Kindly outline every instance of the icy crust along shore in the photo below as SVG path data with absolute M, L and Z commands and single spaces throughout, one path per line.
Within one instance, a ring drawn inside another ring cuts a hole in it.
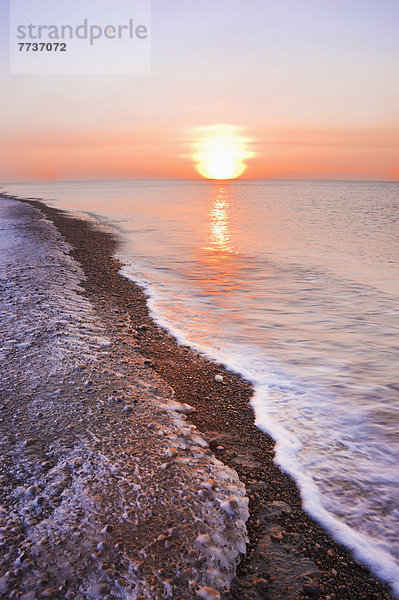
M 247 541 L 248 499 L 235 471 L 215 459 L 207 442 L 184 416 L 194 409 L 173 400 L 173 390 L 147 366 L 137 349 L 122 346 L 131 328 L 128 315 L 122 330 L 113 332 L 108 323 L 101 322 L 79 284 L 84 276 L 78 264 L 68 254 L 69 246 L 38 210 L 10 199 L 0 199 L 0 319 L 1 327 L 0 350 L 0 479 L 0 598 L 32 600 L 39 597 L 75 599 L 118 598 L 126 599 L 193 598 L 216 599 L 225 595 Z

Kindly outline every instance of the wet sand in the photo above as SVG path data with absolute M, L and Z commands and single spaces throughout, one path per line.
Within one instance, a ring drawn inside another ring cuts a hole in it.
M 253 412 L 249 404 L 252 389 L 249 383 L 186 347 L 177 344 L 173 337 L 156 325 L 149 316 L 144 293 L 140 288 L 119 274 L 120 265 L 114 257 L 118 244 L 114 234 L 94 228 L 89 224 L 37 202 L 32 201 L 56 226 L 73 248 L 70 254 L 81 266 L 86 278 L 82 283 L 85 295 L 108 328 L 108 335 L 112 336 L 118 362 L 134 354 L 136 363 L 129 364 L 127 379 L 136 380 L 138 367 L 141 375 L 158 382 L 160 397 L 165 387 L 172 388 L 173 399 L 194 407 L 196 411 L 186 416 L 204 435 L 214 456 L 237 472 L 249 499 L 250 516 L 247 524 L 250 542 L 232 583 L 230 592 L 222 593 L 225 597 L 239 600 L 321 598 L 326 600 L 343 599 L 383 599 L 391 597 L 387 588 L 353 559 L 348 551 L 338 544 L 301 510 L 301 502 L 295 483 L 273 464 L 273 440 L 258 430 L 254 424 Z M 178 598 L 191 597 L 180 591 L 171 596 Z M 215 375 L 222 375 L 224 382 L 216 381 Z M 202 570 L 197 557 L 196 568 Z M 166 558 L 165 570 L 170 561 Z M 114 415 L 116 425 L 119 415 Z

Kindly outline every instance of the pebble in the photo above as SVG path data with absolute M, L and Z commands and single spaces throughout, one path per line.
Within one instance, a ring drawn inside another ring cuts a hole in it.
M 176 457 L 178 454 L 178 452 L 176 448 L 172 447 L 173 448 L 169 448 L 166 453 L 167 457 L 172 459 Z
M 215 480 L 211 479 L 207 481 L 201 484 L 204 489 L 212 490 L 215 490 L 216 488 L 216 484 Z
M 196 539 L 197 544 L 202 545 L 210 545 L 211 543 L 211 539 L 209 535 L 207 534 L 200 534 Z
M 41 592 L 41 597 L 44 598 L 55 598 L 57 595 L 57 590 L 54 588 L 47 588 Z
M 257 592 L 263 595 L 267 593 L 269 586 L 267 580 L 261 577 L 260 578 L 256 578 L 255 583 L 255 588 Z
M 103 535 L 110 534 L 113 530 L 113 526 L 109 524 L 108 523 L 101 531 L 101 532 Z
M 35 508 L 39 508 L 43 505 L 44 501 L 44 498 L 41 496 L 39 496 L 33 501 L 32 506 Z
M 103 583 L 99 583 L 99 584 L 94 585 L 91 590 L 91 594 L 96 598 L 100 598 L 108 594 L 110 590 L 109 586 L 107 584 Z
M 25 494 L 28 497 L 34 497 L 38 494 L 39 490 L 39 489 L 37 486 L 33 485 L 26 489 Z
M 189 568 L 185 569 L 181 572 L 180 577 L 183 581 L 187 581 L 191 578 L 192 578 L 193 573 L 192 568 Z
M 23 553 L 18 556 L 18 557 L 14 562 L 16 566 L 20 566 L 27 558 L 29 556 L 25 553 Z
M 106 541 L 101 541 L 96 547 L 99 552 L 106 552 L 108 548 L 108 545 Z
M 219 383 L 223 383 L 224 381 L 224 379 L 222 375 L 221 374 L 217 374 L 215 377 L 215 381 Z
M 212 491 L 208 489 L 201 489 L 198 491 L 198 495 L 203 501 L 212 497 Z
M 314 584 L 306 584 L 303 586 L 303 590 L 305 593 L 306 594 L 311 597 L 317 597 L 319 594 L 319 586 Z
M 179 534 L 179 528 L 177 527 L 173 527 L 169 529 L 168 530 L 168 534 L 173 538 L 177 538 Z
M 215 438 L 214 438 L 210 440 L 209 445 L 209 446 L 211 450 L 215 450 L 218 446 L 219 443 L 217 439 Z
M 133 567 L 136 573 L 141 573 L 143 570 L 145 565 L 144 561 L 140 561 L 140 562 L 133 564 Z
M 206 586 L 201 588 L 197 591 L 197 596 L 203 600 L 220 600 L 221 597 L 219 592 L 213 588 L 207 587 Z
M 37 597 L 35 591 L 30 591 L 28 592 L 22 596 L 21 600 L 37 600 Z
M 133 405 L 129 404 L 127 405 L 125 405 L 124 409 L 123 407 L 123 412 L 126 412 L 127 413 L 132 411 L 133 409 Z
M 226 513 L 231 516 L 235 516 L 237 512 L 238 508 L 238 503 L 236 502 L 238 501 L 233 498 L 231 498 L 221 503 L 220 508 Z

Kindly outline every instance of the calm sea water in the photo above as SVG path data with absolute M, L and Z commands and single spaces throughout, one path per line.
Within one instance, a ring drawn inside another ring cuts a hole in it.
M 254 383 L 256 392 L 253 401 L 258 426 L 269 433 L 277 440 L 277 462 L 297 480 L 307 510 L 381 577 L 392 582 L 399 595 L 399 191 L 398 183 L 342 182 L 267 182 L 245 181 L 220 184 L 209 182 L 154 181 L 150 182 L 107 182 L 7 185 L 4 191 L 24 197 L 41 197 L 48 203 L 116 225 L 123 244 L 119 252 L 127 264 L 123 273 L 145 286 L 150 296 L 149 303 L 154 317 L 177 337 L 237 371 Z

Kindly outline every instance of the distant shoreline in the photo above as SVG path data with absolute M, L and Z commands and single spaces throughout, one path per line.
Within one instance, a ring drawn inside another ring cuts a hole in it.
M 250 502 L 250 516 L 248 527 L 251 541 L 246 555 L 239 568 L 230 593 L 234 599 L 256 600 L 268 597 L 285 600 L 313 597 L 328 599 L 385 599 L 392 598 L 386 585 L 382 584 L 354 560 L 346 549 L 339 545 L 301 509 L 301 500 L 294 482 L 273 463 L 273 440 L 255 427 L 252 408 L 249 403 L 252 393 L 251 385 L 239 377 L 184 346 L 179 345 L 174 338 L 154 323 L 149 315 L 145 295 L 141 288 L 118 273 L 121 266 L 114 256 L 119 242 L 112 234 L 96 230 L 88 223 L 34 200 L 24 200 L 38 209 L 52 221 L 64 237 L 75 249 L 70 253 L 81 265 L 87 279 L 83 284 L 87 294 L 101 314 L 101 302 L 128 311 L 134 327 L 139 331 L 139 350 L 145 358 L 146 364 L 172 386 L 177 400 L 194 406 L 197 410 L 190 418 L 210 441 L 210 447 L 218 459 L 235 469 L 246 486 Z M 217 374 L 223 374 L 223 385 L 214 380 Z M 127 336 L 126 345 L 133 343 Z

